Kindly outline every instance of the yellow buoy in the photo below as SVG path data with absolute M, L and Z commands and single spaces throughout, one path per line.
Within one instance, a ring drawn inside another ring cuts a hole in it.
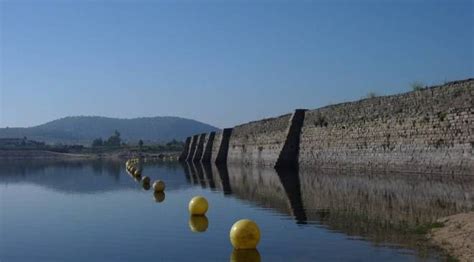
M 232 252 L 230 261 L 233 262 L 260 262 L 261 258 L 259 253 L 257 249 L 234 249 Z
M 136 175 L 138 176 L 134 176 L 135 181 L 137 182 L 141 182 L 142 177 L 140 176 L 142 175 Z
M 195 196 L 197 197 L 193 197 L 189 203 L 188 208 L 189 211 L 191 215 L 203 215 L 207 212 L 208 208 L 208 203 L 206 199 L 204 197 L 200 196 Z
M 189 221 L 189 228 L 194 232 L 204 232 L 207 230 L 209 223 L 208 218 L 204 215 L 191 215 Z
M 165 199 L 165 193 L 163 192 L 154 192 L 154 200 L 159 203 L 163 202 Z
M 149 183 L 145 183 L 143 184 L 142 185 L 143 189 L 146 191 L 148 191 L 151 187 Z
M 165 189 L 165 183 L 163 182 L 164 181 L 158 180 L 153 183 L 153 188 L 155 192 L 163 192 Z
M 143 176 L 141 180 L 142 184 L 146 184 L 150 185 L 150 178 L 146 176 Z
M 142 173 L 138 170 L 136 169 L 135 168 L 133 172 L 134 176 L 140 176 L 141 174 Z
M 260 231 L 258 225 L 254 221 L 247 219 L 243 219 L 234 223 L 230 231 L 230 240 L 235 249 L 255 249 L 260 241 Z

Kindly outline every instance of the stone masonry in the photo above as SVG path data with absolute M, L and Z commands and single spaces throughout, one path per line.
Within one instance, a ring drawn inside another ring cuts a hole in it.
M 474 110 L 473 106 L 474 88 L 474 79 L 467 79 L 402 94 L 378 97 L 328 106 L 313 110 L 297 110 L 293 113 L 240 125 L 214 134 L 210 155 L 202 154 L 198 161 L 207 162 L 233 163 L 246 165 L 281 166 L 296 164 L 303 167 L 384 169 L 392 171 L 413 172 L 425 172 L 474 174 Z M 191 153 L 195 153 L 199 143 L 198 136 L 193 136 L 190 140 L 186 161 L 193 161 Z

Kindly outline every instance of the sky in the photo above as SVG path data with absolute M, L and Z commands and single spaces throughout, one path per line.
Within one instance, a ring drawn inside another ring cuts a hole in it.
M 409 91 L 411 82 L 419 81 L 427 85 L 474 77 L 474 1 L 371 0 L 361 1 L 198 1 L 79 1 L 18 1 L 0 0 L 0 127 L 29 127 L 66 116 L 91 115 L 126 118 L 153 116 L 176 116 L 198 120 L 221 128 L 287 113 L 297 108 L 313 109 L 331 104 L 361 99 L 371 92 L 386 95 Z

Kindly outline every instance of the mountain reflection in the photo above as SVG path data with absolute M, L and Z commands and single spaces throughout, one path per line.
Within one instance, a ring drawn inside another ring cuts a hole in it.
M 120 161 L 94 160 L 69 160 L 65 161 L 57 160 L 43 160 L 30 160 L 0 161 L 0 185 L 17 184 L 31 184 L 40 186 L 62 192 L 78 194 L 85 194 L 98 193 L 110 191 L 123 190 L 141 189 L 141 185 L 137 183 L 128 176 L 125 171 L 124 162 Z M 190 187 L 182 173 L 183 171 L 181 167 L 178 163 L 163 163 L 159 165 L 155 163 L 144 163 L 144 172 L 152 179 L 161 179 L 167 181 L 167 191 Z

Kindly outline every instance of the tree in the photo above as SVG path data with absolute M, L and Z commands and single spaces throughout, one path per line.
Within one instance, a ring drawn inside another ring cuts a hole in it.
M 27 138 L 28 137 L 24 136 L 21 143 L 22 146 L 25 146 L 27 142 Z
M 105 145 L 104 144 L 104 140 L 103 142 L 102 138 L 96 138 L 98 139 L 94 139 L 92 143 L 92 147 L 97 147 Z
M 183 149 L 184 147 L 184 143 L 182 141 L 178 141 L 175 139 L 171 140 L 173 141 L 168 142 L 164 148 L 164 150 L 175 151 L 175 150 L 178 151 Z
M 121 140 L 120 133 L 116 130 L 115 130 L 113 135 L 109 137 L 105 144 L 108 146 L 120 146 L 121 144 Z
M 144 143 L 143 140 L 140 139 L 138 143 L 138 145 L 140 149 L 141 150 L 143 146 Z
M 166 146 L 172 146 L 180 143 L 175 139 L 173 139 L 173 140 L 167 143 Z

